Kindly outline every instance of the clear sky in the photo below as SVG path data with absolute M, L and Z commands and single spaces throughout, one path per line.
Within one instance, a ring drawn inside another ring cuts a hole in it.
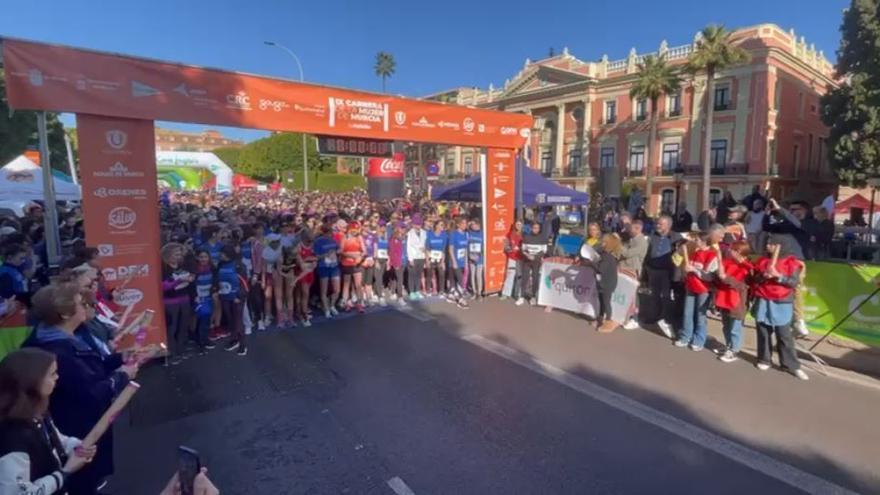
M 731 28 L 771 22 L 804 36 L 833 61 L 839 42 L 840 13 L 850 0 L 480 0 L 236 0 L 0 0 L 0 36 L 10 36 L 280 77 L 299 78 L 294 62 L 282 51 L 262 44 L 267 38 L 286 45 L 300 56 L 307 81 L 373 91 L 382 89 L 372 70 L 377 51 L 393 53 L 398 69 L 388 83 L 388 92 L 416 97 L 459 86 L 499 86 L 521 69 L 525 58 L 544 58 L 552 46 L 558 53 L 565 46 L 581 60 L 597 60 L 606 52 L 611 60 L 624 58 L 632 46 L 640 53 L 655 50 L 663 38 L 672 46 L 691 42 L 696 31 L 708 23 L 721 23 Z M 235 129 L 221 129 L 236 138 L 253 139 L 265 133 Z

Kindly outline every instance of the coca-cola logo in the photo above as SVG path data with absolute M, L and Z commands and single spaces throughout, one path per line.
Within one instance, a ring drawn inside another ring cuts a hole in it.
M 379 168 L 380 172 L 385 175 L 403 174 L 403 163 L 397 162 L 392 159 L 383 159 L 381 163 Z
M 126 207 L 118 207 L 111 209 L 108 215 L 108 222 L 109 226 L 118 229 L 126 229 L 133 226 L 137 218 L 136 212 L 130 208 Z
M 395 153 L 393 158 L 374 158 L 370 159 L 369 177 L 402 177 L 404 174 L 404 157 L 402 153 Z

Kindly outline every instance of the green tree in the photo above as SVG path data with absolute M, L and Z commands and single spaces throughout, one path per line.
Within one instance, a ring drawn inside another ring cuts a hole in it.
M 302 138 L 300 133 L 278 133 L 249 143 L 242 148 L 236 165 L 227 162 L 235 171 L 262 180 L 274 180 L 277 174 L 292 170 L 303 170 L 302 151 Z M 328 167 L 328 159 L 318 156 L 315 139 L 307 138 L 309 170 L 322 170 Z
M 239 165 L 242 152 L 242 147 L 221 147 L 213 150 L 212 152 L 225 163 L 235 170 Z
M 831 87 L 822 100 L 822 121 L 829 126 L 829 160 L 841 181 L 863 187 L 866 177 L 880 177 L 880 0 L 852 0 L 850 8 L 845 11 L 840 29 L 842 35 L 836 68 L 837 76 L 842 82 L 839 87 Z
M 375 74 L 382 79 L 382 93 L 386 92 L 386 80 L 392 76 L 395 72 L 396 64 L 395 60 L 392 54 L 382 51 L 376 54 L 376 60 L 374 68 Z
M 703 199 L 702 210 L 707 210 L 709 206 L 710 185 L 711 181 L 710 158 L 712 135 L 714 104 L 714 81 L 716 73 L 731 66 L 748 62 L 750 58 L 749 53 L 741 47 L 734 44 L 731 39 L 731 32 L 720 25 L 709 25 L 703 29 L 696 41 L 696 47 L 689 57 L 687 63 L 688 70 L 695 74 L 705 72 L 707 76 L 707 85 L 705 95 L 706 114 L 705 137 L 702 159 L 702 171 L 703 175 L 702 194 Z
M 10 111 L 6 94 L 4 69 L 0 68 L 0 167 L 23 153 L 31 146 L 36 148 L 38 144 L 37 123 L 37 113 L 32 111 Z M 64 127 L 58 119 L 57 114 L 47 112 L 47 128 L 50 159 L 53 168 L 68 173 L 66 146 L 64 140 Z
M 654 165 L 652 161 L 654 147 L 656 139 L 657 123 L 660 115 L 658 103 L 661 96 L 677 92 L 681 84 L 681 79 L 673 68 L 666 63 L 665 56 L 655 57 L 648 54 L 638 66 L 638 77 L 630 91 L 631 98 L 651 101 L 651 125 L 647 151 L 647 166 L 645 167 L 646 195 L 649 213 L 652 207 L 651 196 L 652 192 Z

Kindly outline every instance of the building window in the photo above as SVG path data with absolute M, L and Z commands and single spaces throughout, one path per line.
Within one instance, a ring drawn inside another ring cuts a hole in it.
M 638 121 L 644 121 L 647 117 L 647 99 L 638 99 L 635 104 L 635 119 Z
M 632 145 L 630 149 L 629 164 L 629 172 L 636 174 L 640 174 L 643 172 L 645 163 L 645 146 L 640 144 L 636 145 Z
M 722 170 L 726 167 L 727 145 L 727 139 L 718 139 L 716 140 L 712 140 L 711 145 L 710 161 L 712 170 Z
M 804 109 L 805 97 L 803 92 L 799 92 L 798 95 L 798 116 L 799 118 L 803 118 L 804 114 Z
M 680 149 L 680 143 L 664 143 L 662 151 L 662 169 L 664 173 L 670 174 L 674 173 L 674 170 L 679 167 Z
M 777 145 L 775 139 L 771 139 L 768 144 L 768 155 L 767 160 L 768 164 L 768 168 L 771 175 L 777 175 L 778 171 L 777 163 L 776 159 Z
M 717 206 L 721 199 L 721 194 L 722 194 L 720 189 L 713 189 L 715 188 L 709 190 L 709 205 L 711 209 Z
M 612 147 L 602 147 L 600 155 L 600 168 L 615 168 L 615 149 Z
M 812 132 L 809 135 L 808 145 L 807 168 L 808 174 L 814 166 L 813 153 L 814 148 L 813 145 L 814 140 Z
M 572 150 L 569 152 L 568 169 L 568 174 L 571 176 L 578 176 L 580 172 L 582 164 L 582 154 L 581 150 Z
M 681 115 L 681 96 L 680 92 L 668 96 L 668 116 L 673 117 Z
M 780 110 L 781 98 L 781 80 L 777 80 L 774 86 L 773 108 L 776 110 Z
M 616 122 L 616 101 L 605 101 L 605 124 L 612 124 Z
M 727 85 L 720 85 L 715 87 L 714 94 L 714 109 L 717 111 L 721 111 L 729 109 L 730 105 L 730 87 Z
M 799 176 L 800 166 L 800 144 L 793 144 L 793 154 L 792 161 L 795 173 L 795 177 Z
M 469 175 L 473 173 L 472 168 L 472 157 L 467 155 L 464 159 L 464 174 Z
M 584 116 L 584 112 L 582 108 L 575 108 L 572 112 L 571 114 L 573 119 L 578 122 L 582 121 Z
M 541 170 L 543 175 L 547 176 L 551 176 L 552 174 L 554 164 L 553 153 L 550 151 L 544 151 L 541 156 Z
M 660 206 L 660 211 L 665 214 L 672 214 L 674 208 L 675 194 L 674 190 L 670 189 L 665 189 L 661 191 Z

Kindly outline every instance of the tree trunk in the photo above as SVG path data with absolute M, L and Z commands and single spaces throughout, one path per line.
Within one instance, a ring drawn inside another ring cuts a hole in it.
M 386 77 L 384 74 L 380 77 L 382 77 L 382 92 L 385 93 L 386 91 Z
M 647 207 L 645 208 L 648 215 L 654 215 L 652 194 L 653 190 L 653 175 L 654 169 L 653 154 L 653 150 L 655 146 L 658 117 L 658 98 L 651 99 L 651 126 L 647 149 L 647 156 L 645 172 L 645 196 Z
M 711 179 L 711 165 L 710 160 L 714 112 L 714 80 L 715 70 L 711 67 L 707 69 L 706 112 L 705 137 L 702 160 L 703 171 L 701 212 L 709 209 L 709 202 Z

